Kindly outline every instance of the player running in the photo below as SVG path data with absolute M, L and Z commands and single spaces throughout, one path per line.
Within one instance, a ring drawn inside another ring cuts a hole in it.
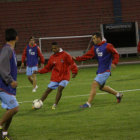
M 38 57 L 40 57 L 41 62 L 41 66 L 43 69 L 45 60 L 39 48 L 35 42 L 35 38 L 32 36 L 31 38 L 30 36 L 29 43 L 24 49 L 22 56 L 22 61 L 21 68 L 24 67 L 24 62 L 27 57 L 26 63 L 27 67 L 26 70 L 26 74 L 28 77 L 28 79 L 33 86 L 33 88 L 32 92 L 36 92 L 37 87 L 38 89 L 36 78 L 36 74 L 33 73 L 33 72 L 38 70 Z
M 2 108 L 6 109 L 7 110 L 6 112 L 0 120 L 0 140 L 10 140 L 9 136 L 8 135 L 8 129 L 11 123 L 13 116 L 18 112 L 19 108 L 19 106 L 15 96 L 16 96 L 17 78 L 17 62 L 16 58 L 15 51 L 14 52 L 15 45 L 18 39 L 17 32 L 15 31 L 16 30 L 11 28 L 6 30 L 5 35 L 6 43 L 3 47 L 0 54 L 0 100 L 2 103 Z
M 107 41 L 102 41 L 102 37 L 100 33 L 94 33 L 92 37 L 93 39 L 94 46 L 92 46 L 90 50 L 85 54 L 83 56 L 73 57 L 74 60 L 79 61 L 84 61 L 90 59 L 94 57 L 98 60 L 98 66 L 97 75 L 94 80 L 92 84 L 92 85 L 89 98 L 88 99 L 87 103 L 86 103 L 79 107 L 84 108 L 92 107 L 91 106 L 91 104 L 96 94 L 96 90 L 98 86 L 100 90 L 105 91 L 112 94 L 116 96 L 117 100 L 117 101 L 119 104 L 123 95 L 120 93 L 119 93 L 113 89 L 108 86 L 105 85 L 106 80 L 108 79 L 111 74 L 111 67 L 114 68 L 116 68 L 116 66 L 119 60 L 119 55 L 115 48 L 114 48 L 112 44 L 105 42 Z
M 43 95 L 40 100 L 43 102 L 47 97 L 51 91 L 57 88 L 58 88 L 57 91 L 55 102 L 52 107 L 52 109 L 55 109 L 62 95 L 62 92 L 65 87 L 66 87 L 69 82 L 70 78 L 70 70 L 72 70 L 72 78 L 75 78 L 77 74 L 78 70 L 78 69 L 71 56 L 60 48 L 58 47 L 57 42 L 53 42 L 52 45 L 52 50 L 54 54 L 51 56 L 49 60 L 47 65 L 42 69 L 34 73 L 41 73 L 39 74 L 47 73 L 51 71 L 52 72 L 51 77 L 51 82 L 49 84 L 47 89 Z

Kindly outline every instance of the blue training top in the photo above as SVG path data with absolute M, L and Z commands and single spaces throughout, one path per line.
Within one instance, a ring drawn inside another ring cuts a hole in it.
M 109 44 L 105 43 L 100 46 L 94 45 L 94 50 L 96 59 L 98 60 L 98 65 L 99 63 L 98 67 L 97 74 L 102 73 L 108 71 L 110 72 L 111 68 L 112 60 L 112 54 L 107 51 L 107 45 Z

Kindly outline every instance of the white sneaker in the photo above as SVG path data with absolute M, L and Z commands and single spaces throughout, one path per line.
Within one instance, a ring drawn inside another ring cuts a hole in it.
M 37 89 L 39 87 L 36 85 L 35 89 Z
M 35 87 L 32 91 L 32 92 L 36 92 L 36 88 Z
M 56 109 L 56 105 L 55 103 L 52 107 L 53 111 L 54 110 Z

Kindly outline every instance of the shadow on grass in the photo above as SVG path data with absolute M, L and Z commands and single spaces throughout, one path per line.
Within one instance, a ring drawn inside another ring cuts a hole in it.
M 45 108 L 41 109 L 37 109 L 35 110 L 31 109 L 26 111 L 22 111 L 17 114 L 18 117 L 25 116 L 32 116 L 30 117 L 34 116 L 45 117 L 43 116 L 47 117 L 58 116 L 64 115 L 67 115 L 75 113 L 79 113 L 85 110 L 86 110 L 88 109 L 83 109 L 79 108 L 72 110 L 63 111 L 57 110 L 51 110 L 50 112 L 50 109 L 48 110 Z

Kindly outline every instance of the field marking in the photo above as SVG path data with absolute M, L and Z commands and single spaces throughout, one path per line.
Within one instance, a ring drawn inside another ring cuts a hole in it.
M 83 94 L 85 95 L 81 95 L 69 96 L 64 96 L 63 98 L 67 99 L 68 98 L 75 98 L 80 97 L 89 96 L 89 94 Z M 132 90 L 127 90 L 119 91 L 117 92 L 122 92 L 122 93 L 134 91 L 140 91 L 140 89 L 130 89 Z M 23 101 L 22 102 L 18 102 L 19 104 L 26 103 L 30 103 L 34 101 Z M 97 95 L 100 95 L 109 94 L 104 92 L 102 93 L 97 93 Z M 50 99 L 52 99 L 51 97 Z

